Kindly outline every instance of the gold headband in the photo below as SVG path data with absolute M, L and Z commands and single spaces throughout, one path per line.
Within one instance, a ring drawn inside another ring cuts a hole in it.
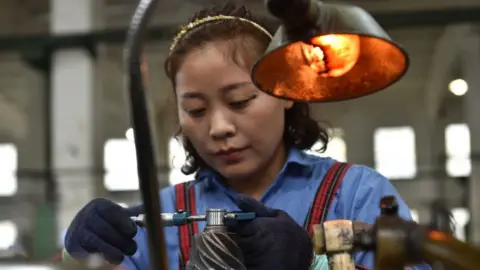
M 170 53 L 172 52 L 178 43 L 183 37 L 187 32 L 203 24 L 208 23 L 213 21 L 228 20 L 238 20 L 249 24 L 261 31 L 271 39 L 272 35 L 264 28 L 257 23 L 247 19 L 239 17 L 223 15 L 217 15 L 215 16 L 209 16 L 202 19 L 196 20 L 182 27 L 180 31 L 175 37 L 170 48 Z

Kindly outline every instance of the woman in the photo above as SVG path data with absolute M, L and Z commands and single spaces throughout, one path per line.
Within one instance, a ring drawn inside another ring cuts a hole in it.
M 245 8 L 228 5 L 200 11 L 176 36 L 165 64 L 166 71 L 174 90 L 182 139 L 187 155 L 187 164 L 182 168 L 185 174 L 195 174 L 195 180 L 184 185 L 162 189 L 161 194 L 163 212 L 173 212 L 180 208 L 203 214 L 208 207 L 255 211 L 261 217 L 247 225 L 258 224 L 253 231 L 258 232 L 267 227 L 269 231 L 261 231 L 250 245 L 256 250 L 247 256 L 249 269 L 308 269 L 311 262 L 311 244 L 303 227 L 311 231 L 310 224 L 325 220 L 342 219 L 359 220 L 372 224 L 379 213 L 379 199 L 387 194 L 398 197 L 400 216 L 410 220 L 409 209 L 388 180 L 370 168 L 357 165 L 341 164 L 330 158 L 322 158 L 305 154 L 303 150 L 310 149 L 318 140 L 327 146 L 328 134 L 310 116 L 307 104 L 276 99 L 258 90 L 251 81 L 250 71 L 256 59 L 266 50 L 271 38 L 271 32 Z M 148 269 L 147 247 L 144 229 L 125 222 L 131 214 L 110 202 L 98 198 L 82 209 L 70 226 L 66 242 L 67 252 L 79 259 L 87 253 L 100 252 L 109 262 L 119 263 L 127 269 Z M 170 268 L 175 269 L 188 259 L 189 234 L 203 229 L 204 223 L 192 226 L 165 228 Z M 358 254 L 355 262 L 371 269 L 373 262 L 371 254 Z M 269 237 L 275 240 L 277 254 L 260 243 Z M 259 201 L 240 196 L 237 200 L 239 194 L 249 195 Z M 283 210 L 279 212 L 265 208 L 263 204 L 268 207 Z M 282 237 L 286 239 L 283 244 L 279 242 Z M 286 238 L 287 233 L 294 237 Z

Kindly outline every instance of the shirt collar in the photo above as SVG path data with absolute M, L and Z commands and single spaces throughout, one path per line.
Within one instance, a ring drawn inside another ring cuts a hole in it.
M 287 159 L 282 169 L 284 171 L 288 168 L 293 166 L 297 166 L 301 168 L 309 168 L 316 162 L 318 162 L 318 159 L 314 159 L 303 151 L 296 148 L 291 148 L 288 155 Z M 201 181 L 205 183 L 205 187 L 208 189 L 212 188 L 217 187 L 221 185 L 217 180 L 219 177 L 218 173 L 209 168 L 204 168 L 199 171 L 195 181 Z
M 315 163 L 319 161 L 307 154 L 303 151 L 296 148 L 292 148 L 289 152 L 289 154 L 286 162 L 284 166 L 286 167 L 290 164 L 295 164 L 299 165 L 303 167 L 308 167 Z

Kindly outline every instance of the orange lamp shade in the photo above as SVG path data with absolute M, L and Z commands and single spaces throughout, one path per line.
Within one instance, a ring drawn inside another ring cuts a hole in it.
M 324 102 L 345 100 L 364 96 L 382 90 L 395 82 L 403 76 L 408 66 L 408 57 L 405 51 L 397 44 L 393 42 L 383 30 L 368 13 L 361 9 L 353 6 L 326 4 L 320 3 L 320 12 L 316 29 L 305 31 L 311 35 L 304 37 L 293 36 L 286 31 L 284 27 L 280 27 L 273 39 L 266 53 L 255 65 L 252 71 L 252 78 L 255 84 L 263 91 L 276 97 L 290 100 L 306 102 Z

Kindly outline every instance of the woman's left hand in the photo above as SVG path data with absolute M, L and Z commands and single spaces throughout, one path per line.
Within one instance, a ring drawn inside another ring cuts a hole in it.
M 234 230 L 237 235 L 239 245 L 244 255 L 245 265 L 247 269 L 252 270 L 268 269 L 285 270 L 309 270 L 313 257 L 313 248 L 311 239 L 308 233 L 300 226 L 285 212 L 281 210 L 271 209 L 267 207 L 260 202 L 249 196 L 241 195 L 237 198 L 236 202 L 240 210 L 246 212 L 253 212 L 257 215 L 255 219 L 244 221 L 239 221 Z

